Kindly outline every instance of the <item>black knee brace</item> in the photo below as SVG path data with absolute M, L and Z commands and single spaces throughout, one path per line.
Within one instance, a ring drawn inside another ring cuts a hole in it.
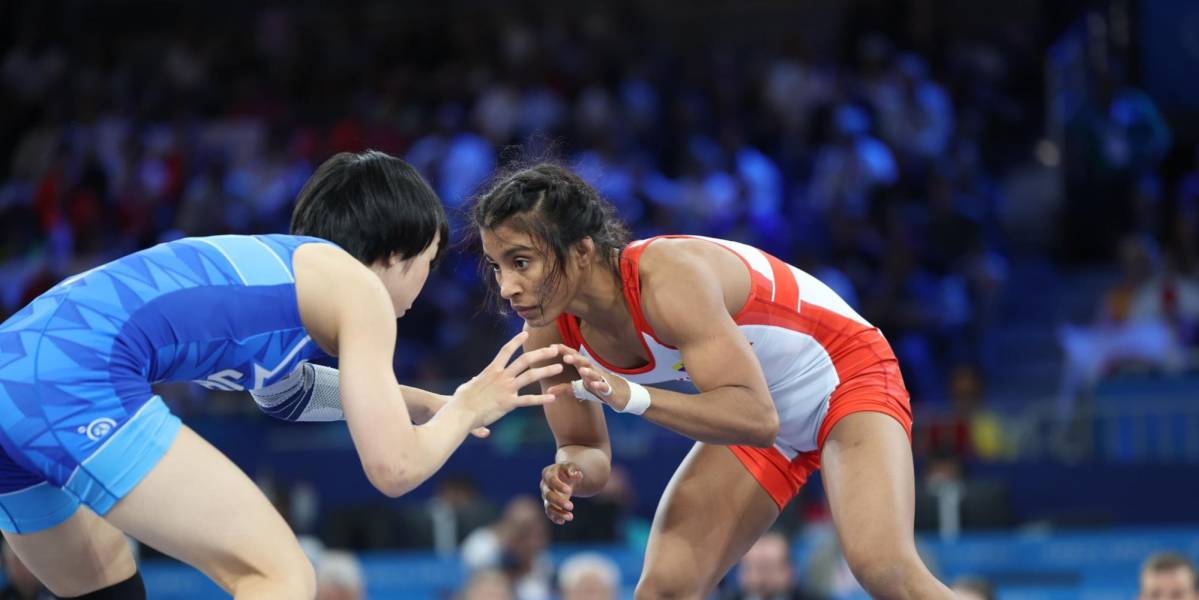
M 146 600 L 144 584 L 139 572 L 135 572 L 130 578 L 116 584 L 79 596 L 70 597 L 71 599 L 86 600 Z

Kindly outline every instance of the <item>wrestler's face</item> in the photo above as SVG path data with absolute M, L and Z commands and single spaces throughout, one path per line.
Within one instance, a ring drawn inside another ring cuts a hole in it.
M 566 308 L 577 290 L 580 270 L 573 252 L 568 253 L 566 264 L 561 265 L 543 241 L 527 233 L 502 224 L 494 228 L 480 231 L 485 260 L 495 279 L 501 297 L 530 327 L 541 327 L 553 323 Z

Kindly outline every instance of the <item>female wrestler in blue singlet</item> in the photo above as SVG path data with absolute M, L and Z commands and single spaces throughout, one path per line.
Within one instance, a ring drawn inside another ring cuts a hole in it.
M 524 336 L 511 340 L 484 371 L 449 398 L 398 385 L 393 375 L 394 319 L 404 314 L 423 286 L 430 266 L 446 248 L 447 224 L 440 200 L 414 169 L 397 158 L 375 153 L 337 155 L 319 168 L 301 192 L 293 217 L 293 235 L 190 237 L 143 250 L 61 282 L 0 326 L 0 528 L 21 559 L 57 596 L 90 598 L 145 597 L 123 532 L 198 568 L 237 598 L 300 598 L 314 595 L 313 571 L 288 526 L 247 476 L 177 419 L 149 387 L 162 381 L 194 381 L 211 389 L 247 390 L 266 413 L 285 420 L 346 420 L 369 481 L 390 497 L 405 493 L 433 474 L 473 429 L 484 427 L 517 406 L 545 403 L 551 395 L 519 396 L 519 388 L 560 371 L 562 366 L 528 368 L 555 355 L 553 350 L 528 353 L 507 365 Z M 339 357 L 339 370 L 313 365 L 308 360 L 325 354 Z

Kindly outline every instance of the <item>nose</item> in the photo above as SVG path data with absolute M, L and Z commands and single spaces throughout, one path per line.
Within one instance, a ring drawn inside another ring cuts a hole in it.
M 520 293 L 520 288 L 515 277 L 507 274 L 502 269 L 497 276 L 499 287 L 499 292 L 501 297 L 506 300 L 510 300 Z

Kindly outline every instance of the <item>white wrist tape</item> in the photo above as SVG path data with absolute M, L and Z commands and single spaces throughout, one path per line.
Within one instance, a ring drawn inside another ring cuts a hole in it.
M 650 395 L 647 389 L 639 384 L 626 380 L 630 393 L 630 398 L 624 409 L 617 412 L 641 415 L 651 406 Z M 604 399 L 596 395 L 586 388 L 581 380 L 575 380 L 571 382 L 573 395 L 578 399 L 608 404 Z M 613 392 L 609 383 L 609 393 L 604 395 L 605 398 Z
M 642 415 L 651 405 L 650 395 L 647 389 L 639 384 L 629 381 L 627 383 L 630 389 L 630 398 L 622 413 L 629 413 L 637 415 Z

